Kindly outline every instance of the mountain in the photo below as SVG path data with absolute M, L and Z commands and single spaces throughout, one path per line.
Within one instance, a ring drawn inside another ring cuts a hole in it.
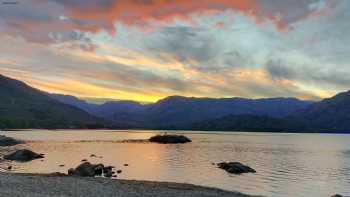
M 284 131 L 291 132 L 324 132 L 331 133 L 333 132 L 350 133 L 350 91 L 337 94 L 333 97 L 325 99 L 321 101 L 313 103 L 306 108 L 296 111 L 287 116 L 276 118 L 265 116 L 243 115 L 232 115 L 221 118 L 204 121 L 193 124 L 187 127 L 196 130 L 207 130 L 232 131 L 236 130 L 245 131 L 261 131 L 280 132 Z
M 112 121 L 118 125 L 125 124 L 133 128 L 162 128 L 166 129 L 185 128 L 189 125 L 195 123 L 208 120 L 216 119 L 231 115 L 251 115 L 272 117 L 277 118 L 284 117 L 296 111 L 307 108 L 313 102 L 300 100 L 293 98 L 281 98 L 259 99 L 231 98 L 223 98 L 219 99 L 209 98 L 199 98 L 175 96 L 168 97 L 152 104 L 142 104 L 131 101 L 124 101 L 108 102 L 101 105 L 89 104 L 84 101 L 69 96 L 59 95 L 51 95 L 56 99 L 64 103 L 78 107 L 96 116 L 105 118 Z
M 163 127 L 166 126 L 180 126 L 203 121 L 221 118 L 230 115 L 248 115 L 265 116 L 278 118 L 286 116 L 294 112 L 308 107 L 313 102 L 300 100 L 293 98 L 280 98 L 258 99 L 232 98 L 221 98 L 217 99 L 211 98 L 194 98 L 175 96 L 174 96 L 163 99 L 156 103 L 151 105 L 145 110 L 147 115 L 146 117 L 148 122 L 155 123 L 159 126 Z
M 266 116 L 246 115 L 231 115 L 222 118 L 206 121 L 195 123 L 188 127 L 192 130 L 217 131 L 243 131 L 266 132 L 300 132 L 305 130 L 305 125 L 299 122 L 295 121 L 285 118 L 275 118 Z
M 54 94 L 49 94 L 50 97 L 62 103 L 76 107 L 87 112 L 92 115 L 102 118 L 116 121 L 122 119 L 122 115 L 123 116 L 130 114 L 130 116 L 134 115 L 134 113 L 136 113 L 144 108 L 144 105 L 134 101 L 123 101 L 125 100 L 117 101 L 109 101 L 102 104 L 99 104 L 89 103 L 83 100 L 73 96 L 68 95 Z M 133 120 L 135 118 L 129 117 Z M 127 122 L 129 120 L 123 120 Z
M 16 80 L 0 75 L 0 128 L 77 128 L 96 127 L 101 127 L 102 121 L 95 117 L 73 106 L 61 103 L 56 100 L 49 97 L 46 93 L 31 87 L 20 81 Z
M 312 131 L 323 131 L 327 132 L 329 131 L 346 132 L 350 132 L 350 91 L 346 91 L 348 92 L 343 92 L 338 94 L 333 97 L 325 99 L 319 102 L 314 103 L 307 108 L 303 110 L 294 113 L 289 116 L 289 119 L 296 120 L 303 123 L 307 125 L 307 130 Z

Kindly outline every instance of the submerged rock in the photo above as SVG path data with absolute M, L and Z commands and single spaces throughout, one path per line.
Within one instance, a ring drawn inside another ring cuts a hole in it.
M 185 143 L 192 142 L 191 139 L 187 138 L 186 136 L 180 135 L 157 135 L 152 137 L 148 140 L 151 142 L 166 144 L 172 144 Z
M 30 150 L 26 149 L 20 149 L 22 150 L 18 150 L 15 152 L 4 156 L 4 159 L 8 160 L 19 161 L 25 162 L 30 161 L 36 159 L 44 158 L 43 154 L 38 154 Z
M 251 173 L 255 173 L 256 171 L 254 169 L 239 162 L 221 162 L 223 163 L 218 163 L 217 166 L 221 169 L 225 170 L 226 172 L 234 174 Z
M 5 135 L 0 135 L 0 146 L 13 146 L 18 144 L 22 144 L 23 142 L 10 137 L 4 136 Z

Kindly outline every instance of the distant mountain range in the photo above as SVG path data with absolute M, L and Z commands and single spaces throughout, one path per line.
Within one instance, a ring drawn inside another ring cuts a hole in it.
M 93 104 L 69 95 L 51 94 L 34 89 L 23 83 L 0 75 L 0 128 L 111 128 L 134 129 L 180 129 L 203 130 L 234 131 L 261 131 L 284 132 L 288 131 L 295 132 L 350 132 L 350 92 L 341 93 L 333 97 L 318 102 L 301 100 L 294 98 L 278 98 L 256 99 L 234 98 L 199 98 L 176 96 L 171 96 L 151 104 L 143 104 L 132 101 L 115 101 L 102 104 Z
M 93 115 L 109 120 L 124 127 L 139 128 L 168 129 L 185 129 L 191 127 L 191 125 L 202 121 L 207 121 L 234 115 L 246 115 L 263 116 L 275 118 L 282 118 L 296 111 L 305 109 L 314 102 L 308 101 L 304 101 L 293 98 L 248 99 L 242 98 L 224 98 L 220 99 L 206 98 L 193 98 L 177 96 L 168 97 L 152 104 L 142 104 L 131 101 L 119 101 L 108 102 L 102 105 L 92 104 L 71 96 L 52 94 L 51 97 L 56 99 L 61 102 L 78 107 L 88 112 Z
M 29 86 L 22 82 L 0 75 L 0 128 L 88 128 L 103 127 L 104 121 L 76 107 L 62 103 L 48 96 L 47 93 L 40 91 Z

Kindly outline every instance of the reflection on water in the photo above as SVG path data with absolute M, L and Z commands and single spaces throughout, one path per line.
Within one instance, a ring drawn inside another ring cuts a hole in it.
M 298 197 L 323 196 L 339 193 L 350 196 L 350 135 L 304 134 L 239 133 L 209 133 L 181 132 L 192 138 L 193 143 L 181 145 L 166 145 L 146 143 L 118 143 L 118 141 L 129 139 L 146 139 L 155 134 L 148 131 L 140 132 L 86 131 L 10 131 L 4 135 L 31 141 L 23 145 L 46 155 L 44 161 L 37 160 L 27 163 L 14 163 L 14 171 L 35 173 L 62 172 L 67 172 L 67 169 L 78 165 L 83 158 L 95 163 L 102 163 L 115 166 L 124 172 L 117 178 L 130 179 L 181 182 L 213 187 L 253 194 L 272 196 L 294 196 Z M 211 164 L 222 161 L 239 161 L 248 165 L 257 170 L 257 174 L 230 175 Z M 94 154 L 103 158 L 89 158 L 90 154 Z M 62 163 L 65 167 L 59 167 Z M 126 162 L 129 166 L 125 167 Z

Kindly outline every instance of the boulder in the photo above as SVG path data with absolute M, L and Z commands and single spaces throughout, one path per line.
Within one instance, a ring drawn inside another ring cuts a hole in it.
M 77 176 L 86 177 L 94 177 L 95 175 L 95 165 L 92 164 L 88 162 L 85 162 L 81 164 L 72 171 L 71 168 L 68 172 L 68 174 L 69 174 Z
M 0 146 L 12 146 L 23 143 L 22 141 L 17 140 L 13 138 L 2 135 L 0 135 Z
M 103 172 L 104 166 L 103 164 L 99 164 L 95 165 L 95 175 L 97 176 L 101 176 Z
M 108 177 L 112 177 L 112 175 L 116 172 L 114 172 L 111 170 L 115 167 L 111 166 L 105 166 L 102 164 L 92 164 L 88 162 L 84 162 L 74 169 L 72 168 L 68 170 L 68 175 L 78 176 L 85 177 L 104 176 L 110 178 Z
M 68 175 L 73 175 L 74 174 L 74 170 L 75 169 L 71 168 L 68 170 Z
M 336 194 L 332 196 L 330 197 L 343 197 L 343 196 L 339 194 Z
M 36 159 L 44 158 L 43 154 L 38 154 L 30 150 L 26 149 L 20 149 L 22 150 L 18 150 L 13 153 L 9 154 L 4 156 L 4 159 L 9 160 L 25 162 L 30 161 Z
M 159 143 L 164 144 L 172 144 L 185 143 L 192 142 L 191 139 L 187 138 L 186 136 L 180 135 L 157 135 L 152 137 L 148 140 L 151 142 Z
M 221 169 L 225 170 L 226 172 L 234 174 L 251 173 L 255 173 L 256 171 L 254 169 L 239 162 L 221 162 L 223 163 L 218 163 L 217 166 Z

